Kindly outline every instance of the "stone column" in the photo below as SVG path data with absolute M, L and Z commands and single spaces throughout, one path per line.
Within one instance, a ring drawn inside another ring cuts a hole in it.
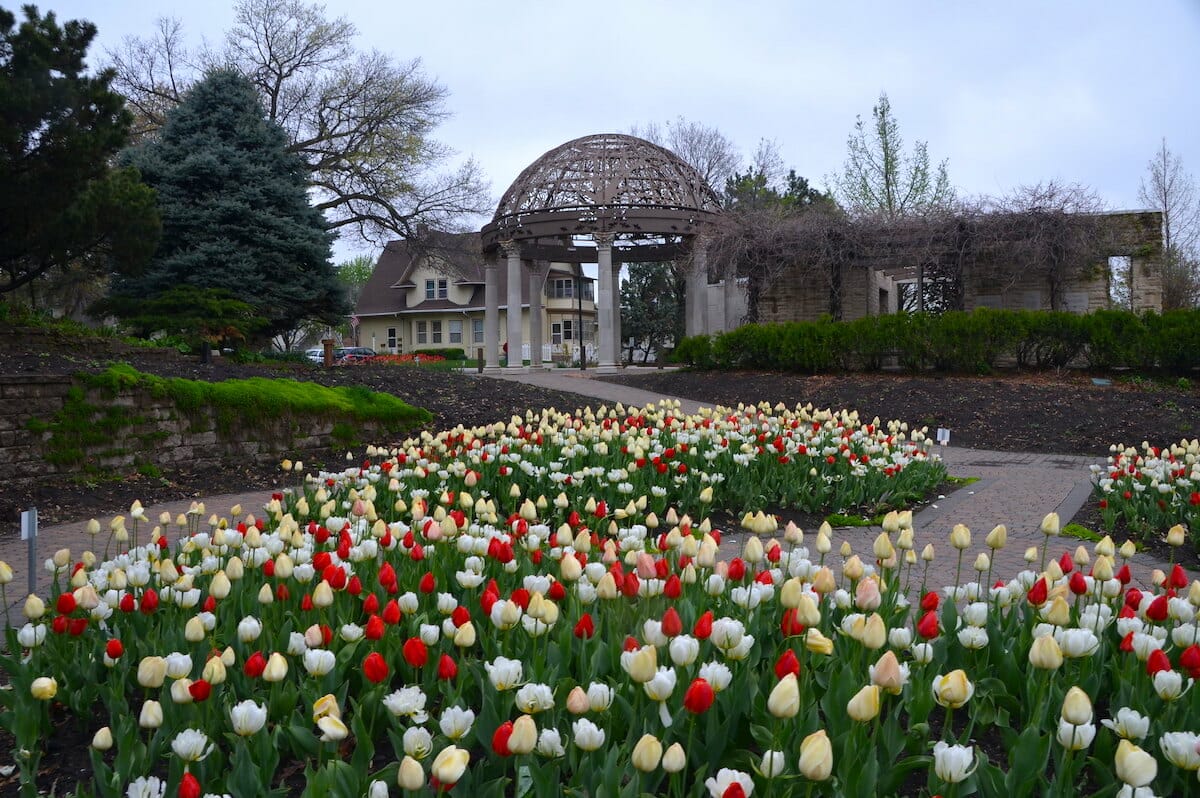
M 740 307 L 738 306 L 739 286 L 735 273 L 731 271 L 725 275 L 723 288 L 724 312 L 724 331 L 731 331 L 740 325 L 741 321 Z
M 485 288 L 484 293 L 484 333 L 485 365 L 487 369 L 499 369 L 499 302 L 497 264 L 495 260 L 489 258 L 484 261 Z
M 599 322 L 598 368 L 615 368 L 612 310 L 615 292 L 612 285 L 612 250 L 613 235 L 608 233 L 600 233 L 593 235 L 597 245 L 598 318 Z
M 618 262 L 613 264 L 613 273 L 612 278 L 614 291 L 613 296 L 613 327 L 614 349 L 618 366 L 623 363 L 623 338 L 621 320 L 621 297 L 620 278 L 622 265 Z
M 522 349 L 523 339 L 522 332 L 521 287 L 523 276 L 520 247 L 518 243 L 510 240 L 500 242 L 507 259 L 507 309 L 506 313 L 508 368 L 523 368 Z
M 542 295 L 544 290 L 546 274 L 550 265 L 543 261 L 535 261 L 529 276 L 529 312 L 531 363 L 531 368 L 539 370 L 542 366 L 543 325 L 542 310 Z
M 690 335 L 698 335 L 707 333 L 706 317 L 707 313 L 707 240 L 700 236 L 693 238 L 692 251 L 692 262 L 688 277 L 686 333 Z

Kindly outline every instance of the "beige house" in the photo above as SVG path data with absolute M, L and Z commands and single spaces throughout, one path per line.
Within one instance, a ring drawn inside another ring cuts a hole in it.
M 484 267 L 478 233 L 450 234 L 433 233 L 419 246 L 402 240 L 388 243 L 360 294 L 354 314 L 358 320 L 357 343 L 383 353 L 399 354 L 440 349 L 461 349 L 472 359 L 484 348 Z M 596 317 L 592 278 L 577 272 L 573 264 L 533 262 L 544 286 L 535 319 L 530 318 L 529 281 L 522 280 L 521 326 L 522 330 L 522 359 L 530 360 L 531 323 L 540 326 L 543 363 L 577 362 L 580 344 L 587 347 L 590 360 Z M 504 347 L 509 307 L 503 300 L 499 306 L 501 343 Z M 500 299 L 507 298 L 507 273 L 497 268 Z

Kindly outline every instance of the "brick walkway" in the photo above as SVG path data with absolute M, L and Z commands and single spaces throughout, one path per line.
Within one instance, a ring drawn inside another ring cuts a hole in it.
M 1041 545 L 1044 539 L 1039 530 L 1043 516 L 1056 510 L 1065 524 L 1091 495 L 1087 469 L 1093 458 L 1014 453 L 939 447 L 953 477 L 979 477 L 978 481 L 920 511 L 913 519 L 918 549 L 933 542 L 937 556 L 929 571 L 929 585 L 940 587 L 954 582 L 956 552 L 947 542 L 951 528 L 959 522 L 971 528 L 973 545 L 963 556 L 964 579 L 975 577 L 970 569 L 977 553 L 987 550 L 983 539 L 996 524 L 1006 524 L 1009 544 L 994 560 L 994 574 L 1007 579 L 1026 566 L 1022 556 L 1027 547 Z M 499 374 L 493 376 L 591 396 L 605 403 L 639 406 L 664 399 L 659 395 L 593 379 L 592 372 L 548 370 L 544 373 Z M 70 548 L 75 555 L 88 548 L 103 550 L 106 527 L 94 544 L 86 533 L 87 518 L 39 530 L 38 565 L 60 548 Z M 10 602 L 19 603 L 27 593 L 26 544 L 15 535 L 0 540 L 0 556 L 16 573 L 8 591 Z M 206 514 L 228 515 L 230 507 L 240 503 L 244 513 L 255 513 L 270 499 L 270 490 L 205 497 Z M 841 562 L 836 553 L 842 540 L 849 541 L 855 551 L 867 559 L 879 528 L 836 529 L 832 562 Z M 1166 563 L 1140 553 L 1135 559 L 1135 578 L 1147 579 L 1152 568 L 1166 568 Z M 156 519 L 165 509 L 173 516 L 188 510 L 190 500 L 146 507 L 147 518 Z M 721 552 L 730 558 L 738 553 L 747 535 L 735 532 L 727 536 Z M 1064 537 L 1052 541 L 1051 555 L 1074 550 L 1082 541 Z M 701 405 L 696 401 L 679 399 L 684 411 L 695 412 Z M 41 570 L 39 592 L 44 594 L 49 585 L 48 574 Z M 812 542 L 817 530 L 806 530 Z

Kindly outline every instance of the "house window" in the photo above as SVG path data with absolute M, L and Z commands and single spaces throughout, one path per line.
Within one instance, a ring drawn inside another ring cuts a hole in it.
M 416 336 L 418 344 L 424 344 L 428 343 L 427 323 L 424 321 L 416 321 L 416 327 L 417 331 Z
M 448 280 L 444 278 L 428 279 L 425 282 L 425 300 L 444 299 L 448 299 Z
M 463 324 L 461 320 L 451 320 L 449 323 L 449 343 L 454 344 L 462 344 Z
M 394 326 L 387 328 L 387 347 L 392 350 L 396 349 L 397 343 L 397 330 Z
M 595 324 L 594 320 L 584 319 L 581 326 L 582 338 L 583 341 L 589 343 L 593 341 L 594 337 Z
M 472 334 L 473 342 L 477 344 L 482 344 L 484 341 L 484 325 L 482 319 L 472 319 Z
M 432 343 L 435 344 L 442 344 L 442 321 L 431 321 Z
M 593 291 L 593 283 L 590 281 L 583 281 L 581 287 L 581 294 L 583 299 L 591 301 L 594 300 Z
M 570 278 L 557 278 L 552 281 L 549 294 L 554 298 L 570 298 L 574 296 L 573 288 L 574 286 L 574 280 Z
M 554 345 L 558 345 L 562 343 L 562 324 L 558 322 L 553 322 L 551 325 L 551 343 Z

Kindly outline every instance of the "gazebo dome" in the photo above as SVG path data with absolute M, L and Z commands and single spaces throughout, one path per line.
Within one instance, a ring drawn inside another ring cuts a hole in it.
M 699 173 L 671 151 L 638 137 L 608 133 L 585 136 L 565 143 L 546 153 L 521 172 L 503 196 L 491 222 L 482 228 L 484 249 L 492 249 L 502 240 L 559 238 L 611 232 L 630 245 L 650 239 L 695 234 L 698 228 L 720 210 L 718 198 Z

